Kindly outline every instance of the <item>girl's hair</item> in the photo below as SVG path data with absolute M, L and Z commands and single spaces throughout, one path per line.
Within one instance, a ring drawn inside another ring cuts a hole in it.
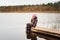
M 34 17 L 34 19 L 37 19 L 37 17 Z

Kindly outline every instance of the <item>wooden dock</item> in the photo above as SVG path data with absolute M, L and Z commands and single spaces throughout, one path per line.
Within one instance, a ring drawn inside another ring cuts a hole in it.
M 31 31 L 37 33 L 48 35 L 55 37 L 56 37 L 60 38 L 60 31 L 58 30 L 51 29 L 47 28 L 37 27 L 36 28 L 32 28 Z

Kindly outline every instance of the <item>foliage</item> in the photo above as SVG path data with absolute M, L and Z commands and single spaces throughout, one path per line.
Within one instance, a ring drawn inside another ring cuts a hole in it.
M 20 5 L 16 6 L 0 6 L 0 12 L 32 12 L 33 11 L 38 12 L 51 11 L 55 11 L 60 12 L 60 1 L 52 3 L 50 3 L 44 4 L 44 3 L 41 5 L 42 4 L 38 5 L 40 4 L 34 5 L 22 5 L 18 6 Z

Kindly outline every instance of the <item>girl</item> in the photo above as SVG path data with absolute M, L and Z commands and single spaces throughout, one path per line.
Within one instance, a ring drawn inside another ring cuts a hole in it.
M 36 27 L 37 23 L 38 19 L 37 21 L 37 16 L 35 15 L 33 15 L 31 21 L 32 27 Z

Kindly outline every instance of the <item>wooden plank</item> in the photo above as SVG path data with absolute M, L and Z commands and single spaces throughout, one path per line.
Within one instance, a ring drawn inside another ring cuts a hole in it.
M 47 28 L 38 27 L 30 29 L 34 32 L 36 32 L 46 34 L 58 37 L 60 37 L 60 31 L 58 30 L 51 29 Z

